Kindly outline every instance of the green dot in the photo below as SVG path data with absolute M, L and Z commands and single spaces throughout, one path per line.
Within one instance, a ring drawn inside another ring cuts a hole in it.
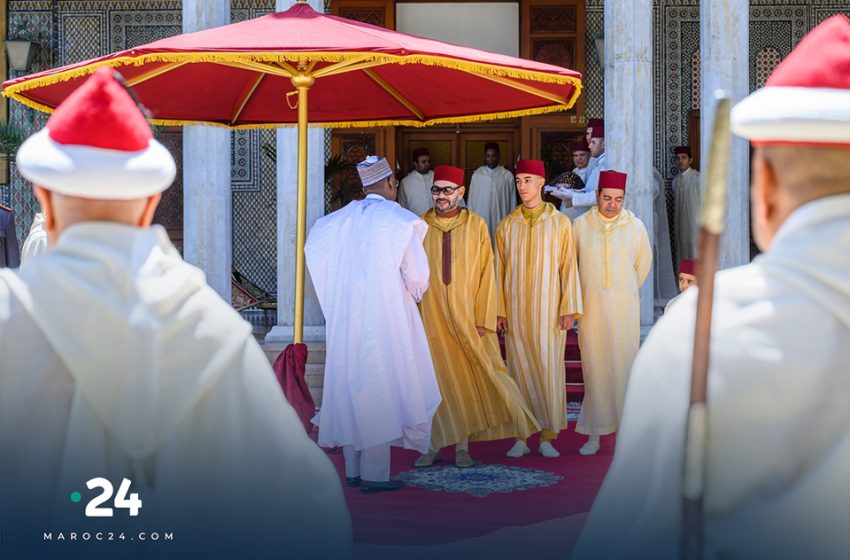
M 70 494 L 70 500 L 75 503 L 80 502 L 81 498 L 81 494 L 75 491 Z

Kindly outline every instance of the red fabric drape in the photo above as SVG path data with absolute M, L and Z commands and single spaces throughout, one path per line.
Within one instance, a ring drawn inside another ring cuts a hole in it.
M 310 421 L 315 414 L 316 407 L 306 381 L 305 374 L 308 351 L 306 344 L 289 344 L 274 362 L 273 369 L 285 396 L 298 415 L 307 433 L 311 432 L 313 426 Z

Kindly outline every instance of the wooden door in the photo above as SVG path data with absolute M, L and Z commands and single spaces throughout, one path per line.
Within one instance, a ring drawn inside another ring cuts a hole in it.
M 452 165 L 464 169 L 466 186 L 468 185 L 474 171 L 484 163 L 484 145 L 489 142 L 496 142 L 500 148 L 500 164 L 513 171 L 517 144 L 516 131 L 512 129 L 493 129 L 464 130 L 459 128 L 454 130 L 450 129 L 432 129 L 428 130 L 410 129 L 401 129 L 400 133 L 398 158 L 403 177 L 412 169 L 412 152 L 419 148 L 427 148 L 430 154 L 432 167 L 439 165 Z
M 460 157 L 457 166 L 464 169 L 467 186 L 475 170 L 484 164 L 484 146 L 489 142 L 494 142 L 499 145 L 500 159 L 500 164 L 513 172 L 515 165 L 515 156 L 516 150 L 514 132 L 471 132 L 460 135 Z
M 401 129 L 399 148 L 397 158 L 401 171 L 401 177 L 407 174 L 413 169 L 412 152 L 420 148 L 425 148 L 429 151 L 432 168 L 437 165 L 457 165 L 458 159 L 458 149 L 459 141 L 458 134 L 451 130 L 439 129 L 422 130 L 418 129 Z

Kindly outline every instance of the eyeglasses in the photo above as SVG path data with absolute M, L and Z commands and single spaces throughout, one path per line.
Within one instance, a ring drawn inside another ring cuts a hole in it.
M 448 187 L 431 186 L 431 194 L 435 195 L 439 194 L 450 195 L 457 191 L 461 186 L 452 187 Z

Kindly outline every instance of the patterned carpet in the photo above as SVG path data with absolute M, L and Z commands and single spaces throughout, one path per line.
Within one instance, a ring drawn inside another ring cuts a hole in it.
M 514 467 L 497 464 L 481 465 L 463 469 L 452 466 L 435 467 L 423 469 L 416 469 L 398 474 L 395 478 L 404 481 L 406 485 L 429 490 L 452 493 L 463 493 L 478 497 L 485 497 L 495 493 L 507 494 L 516 491 L 550 486 L 564 478 L 549 472 L 530 468 Z
M 574 432 L 572 427 L 562 432 L 554 444 L 562 456 L 552 459 L 539 456 L 537 436 L 530 438 L 528 443 L 533 453 L 522 458 L 512 459 L 504 456 L 514 441 L 474 442 L 470 444 L 470 453 L 479 466 L 463 470 L 454 467 L 454 449 L 442 449 L 442 463 L 427 469 L 413 469 L 418 453 L 408 450 L 392 449 L 391 477 L 405 480 L 406 488 L 399 492 L 364 494 L 357 488 L 344 488 L 353 523 L 355 543 L 386 546 L 435 545 L 482 537 L 498 531 L 543 523 L 588 512 L 611 461 L 615 442 L 613 436 L 603 437 L 600 454 L 589 457 L 579 456 L 578 451 L 586 438 Z M 332 453 L 328 455 L 338 470 L 340 477 L 344 477 L 342 453 Z

